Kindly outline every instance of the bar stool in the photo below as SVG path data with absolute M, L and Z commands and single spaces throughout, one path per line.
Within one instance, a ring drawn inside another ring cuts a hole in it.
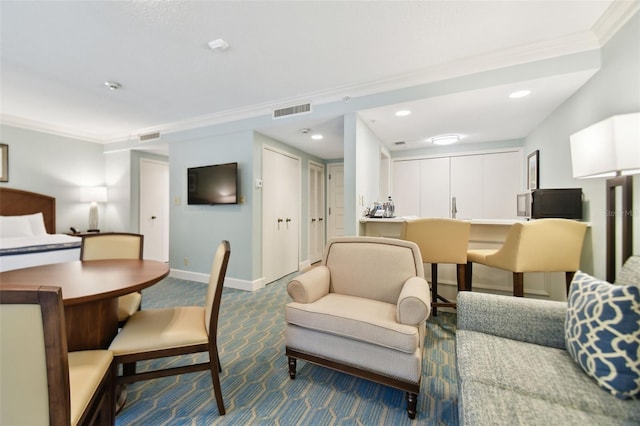
M 470 230 L 470 222 L 444 218 L 422 218 L 405 222 L 402 225 L 401 238 L 414 242 L 419 246 L 423 262 L 431 264 L 431 279 L 432 307 L 433 315 L 437 316 L 437 307 L 456 307 L 456 303 L 449 300 L 438 294 L 438 263 L 457 264 L 457 279 L 458 291 L 467 290 L 465 275 L 466 271 L 468 245 Z
M 586 223 L 565 219 L 540 219 L 527 222 L 518 222 L 512 225 L 508 232 L 501 249 L 471 249 L 467 251 L 467 268 L 466 275 L 467 283 L 466 287 L 471 290 L 472 264 L 476 263 L 513 272 L 513 295 L 517 297 L 524 297 L 523 272 L 565 272 L 566 290 L 568 294 L 571 281 L 575 272 L 579 269 L 582 247 L 587 227 Z

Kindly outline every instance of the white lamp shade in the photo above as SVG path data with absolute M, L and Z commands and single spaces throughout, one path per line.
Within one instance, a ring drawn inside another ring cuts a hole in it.
M 103 186 L 101 187 L 81 187 L 81 193 L 80 202 L 107 202 L 107 188 Z
M 622 115 L 614 116 L 586 128 L 570 136 L 573 177 L 578 178 L 605 177 L 615 176 L 619 171 L 623 174 L 631 174 L 640 173 L 640 112 Z

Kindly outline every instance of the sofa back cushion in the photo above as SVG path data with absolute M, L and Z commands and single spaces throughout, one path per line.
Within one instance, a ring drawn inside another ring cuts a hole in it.
M 388 238 L 364 237 L 343 237 L 330 240 L 325 249 L 322 263 L 330 269 L 330 292 L 346 295 L 373 299 L 392 304 L 396 304 L 403 286 L 407 279 L 414 276 L 424 277 L 424 273 L 422 261 L 418 246 L 413 242 Z
M 631 285 L 614 285 L 597 279 L 578 270 L 571 283 L 565 327 L 565 340 L 568 352 L 587 374 L 595 379 L 600 386 L 619 398 L 624 399 L 640 396 L 640 287 Z

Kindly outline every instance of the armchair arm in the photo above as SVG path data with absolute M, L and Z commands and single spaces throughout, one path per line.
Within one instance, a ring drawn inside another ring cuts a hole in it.
M 318 266 L 298 276 L 287 284 L 287 291 L 289 295 L 295 302 L 304 303 L 311 303 L 319 299 L 329 293 L 330 279 L 330 270 L 325 266 Z
M 529 299 L 465 291 L 458 293 L 457 302 L 457 330 L 465 330 L 476 331 L 506 338 L 558 348 L 565 349 L 564 332 L 564 324 L 567 308 L 566 302 Z
M 423 322 L 429 317 L 431 310 L 431 299 L 428 282 L 423 278 L 416 276 L 408 279 L 405 283 L 398 298 L 397 307 L 397 321 L 402 324 L 413 325 L 417 325 Z

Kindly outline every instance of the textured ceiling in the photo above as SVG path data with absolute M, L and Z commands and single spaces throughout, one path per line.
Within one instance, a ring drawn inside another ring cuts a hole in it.
M 316 106 L 348 98 L 357 99 L 373 94 L 497 68 L 597 48 L 599 41 L 593 30 L 613 1 L 337 1 L 333 2 L 289 1 L 231 2 L 207 1 L 1 1 L 0 6 L 0 94 L 2 122 L 106 143 L 136 138 L 139 134 L 154 131 L 167 132 L 239 118 L 271 114 L 273 108 L 309 101 Z M 521 85 L 512 82 L 473 87 L 463 92 L 410 101 L 414 113 L 401 125 L 385 118 L 389 111 L 381 106 L 359 112 L 384 142 L 419 140 L 448 128 L 469 135 L 469 142 L 524 137 L 536 123 L 583 84 L 596 70 L 584 70 L 530 80 L 534 95 L 517 110 L 504 99 L 504 92 Z M 304 119 L 268 123 L 260 131 L 325 158 L 341 158 L 341 117 L 310 115 Z M 315 146 L 301 145 L 299 128 L 326 129 L 326 138 Z M 227 52 L 213 52 L 206 43 L 219 37 L 231 44 Z M 119 81 L 123 88 L 112 92 L 103 85 L 106 80 Z M 420 127 L 429 120 L 431 127 Z

